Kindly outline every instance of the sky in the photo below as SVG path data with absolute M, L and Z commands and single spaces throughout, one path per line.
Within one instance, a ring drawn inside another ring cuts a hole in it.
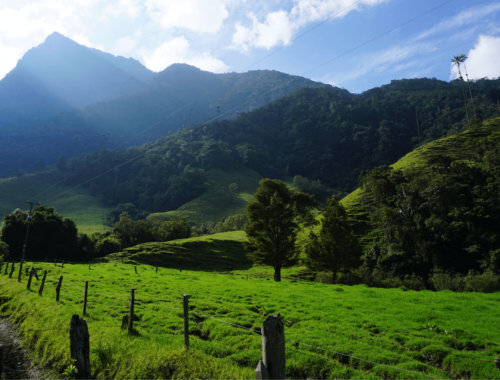
M 345 88 L 351 92 L 358 93 L 388 83 L 394 79 L 427 77 L 450 81 L 458 76 L 457 68 L 450 63 L 454 55 L 467 54 L 466 68 L 470 78 L 500 78 L 500 1 L 480 0 L 207 0 L 2 0 L 0 4 L 0 78 L 4 77 L 29 49 L 40 44 L 53 32 L 58 32 L 83 45 L 99 49 L 113 54 L 136 59 L 156 73 L 175 63 L 186 63 L 211 72 L 242 72 L 259 69 L 276 70 Z M 417 20 L 392 30 L 421 15 Z

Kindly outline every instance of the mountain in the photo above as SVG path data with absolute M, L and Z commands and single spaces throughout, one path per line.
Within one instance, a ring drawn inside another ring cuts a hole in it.
M 122 96 L 118 98 L 93 104 L 81 109 L 72 109 L 47 118 L 17 120 L 0 128 L 5 138 L 0 141 L 0 176 L 14 175 L 19 170 L 32 171 L 34 162 L 40 161 L 46 164 L 53 164 L 61 156 L 70 157 L 77 153 L 87 151 L 97 151 L 103 148 L 114 148 L 125 143 L 124 147 L 143 144 L 174 132 L 184 126 L 205 122 L 211 118 L 235 118 L 238 113 L 259 108 L 275 100 L 296 88 L 307 86 L 325 88 L 324 84 L 274 71 L 253 71 L 245 73 L 217 74 L 207 72 L 185 64 L 175 64 L 147 79 L 145 87 L 135 93 Z M 137 66 L 131 65 L 127 69 L 131 74 Z M 116 62 L 124 67 L 124 60 L 117 58 Z M 134 140 L 128 141 L 132 136 L 137 136 Z M 146 133 L 137 137 L 145 129 Z
M 138 91 L 148 86 L 144 83 L 155 74 L 134 60 L 116 57 L 98 50 L 85 47 L 56 32 L 46 38 L 42 44 L 29 50 L 17 64 L 15 68 L 0 81 L 0 127 L 21 118 L 32 118 L 47 117 L 74 108 L 80 108 L 97 102 L 111 99 Z

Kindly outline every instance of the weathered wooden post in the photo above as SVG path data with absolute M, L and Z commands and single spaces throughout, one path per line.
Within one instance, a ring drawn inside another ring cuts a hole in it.
M 187 350 L 189 347 L 189 322 L 188 301 L 188 295 L 184 293 L 183 297 L 183 301 L 184 321 L 184 343 Z
M 495 359 L 495 363 L 498 369 L 500 370 L 500 356 Z
M 4 273 L 6 276 L 7 274 L 9 263 L 9 261 L 7 261 Z
M 77 379 L 91 379 L 90 364 L 89 354 L 90 354 L 88 325 L 85 320 L 78 317 L 78 315 L 73 315 L 70 324 L 70 352 L 71 358 L 75 361 L 75 365 L 77 370 L 75 374 Z
M 63 276 L 60 276 L 58 284 L 56 288 L 56 301 L 59 302 L 60 294 L 60 292 L 62 284 Z
M 30 290 L 33 274 L 34 268 L 32 268 L 29 274 L 27 286 L 27 289 Z
M 255 376 L 256 380 L 269 380 L 269 374 L 267 369 L 263 362 L 260 360 L 256 368 L 255 372 Z
M 56 263 L 57 259 L 55 258 L 54 257 L 54 261 L 55 267 L 57 264 Z
M 249 276 L 247 273 L 246 278 L 248 281 Z
M 15 269 L 15 262 L 13 262 L 11 268 L 11 270 L 9 274 L 9 278 L 12 278 L 13 273 Z
M 64 268 L 64 260 L 62 260 L 62 266 L 60 267 Z
M 21 278 L 23 265 L 23 261 L 20 262 L 20 267 L 18 277 L 18 282 L 21 282 Z
M 42 296 L 43 288 L 44 290 L 44 285 L 47 273 L 47 272 L 45 269 L 41 285 L 39 291 L 39 295 Z
M 91 269 L 91 265 L 89 260 L 88 264 L 89 266 L 89 271 Z
M 88 281 L 85 281 L 84 295 L 83 302 L 83 311 L 82 315 L 85 316 L 86 314 L 87 301 L 88 289 Z
M 137 274 L 137 266 L 134 266 L 135 270 L 135 274 Z
M 156 266 L 156 275 L 158 272 L 158 266 Z
M 134 291 L 135 293 L 135 289 L 131 287 L 130 296 L 129 316 L 128 325 L 128 333 L 132 335 L 133 329 L 134 309 L 135 296 Z
M 269 379 L 285 379 L 285 343 L 284 326 L 279 314 L 275 315 L 269 315 L 264 322 L 261 329 L 262 337 L 262 345 L 263 363 L 267 369 L 269 374 Z

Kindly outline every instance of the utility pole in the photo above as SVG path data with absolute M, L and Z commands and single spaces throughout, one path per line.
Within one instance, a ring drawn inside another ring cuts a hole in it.
M 33 206 L 34 204 L 39 205 L 40 205 L 40 203 L 30 202 L 26 202 L 24 203 L 30 204 L 30 210 L 28 216 L 28 222 L 26 235 L 25 240 L 23 247 L 22 257 L 21 262 L 23 262 L 25 257 L 27 241 L 29 230 L 30 223 L 32 218 L 31 211 L 32 213 Z

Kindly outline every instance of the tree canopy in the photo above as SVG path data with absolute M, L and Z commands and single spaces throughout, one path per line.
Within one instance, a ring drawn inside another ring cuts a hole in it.
M 296 246 L 296 240 L 299 230 L 305 226 L 309 226 L 316 223 L 312 212 L 317 206 L 317 202 L 313 196 L 299 192 L 292 194 L 285 184 L 278 180 L 262 179 L 254 196 L 257 201 L 247 204 L 248 223 L 244 229 L 249 240 L 243 244 L 248 252 L 247 257 L 258 264 L 271 265 L 274 269 L 274 281 L 281 281 L 281 269 L 294 265 L 297 261 L 299 252 Z

